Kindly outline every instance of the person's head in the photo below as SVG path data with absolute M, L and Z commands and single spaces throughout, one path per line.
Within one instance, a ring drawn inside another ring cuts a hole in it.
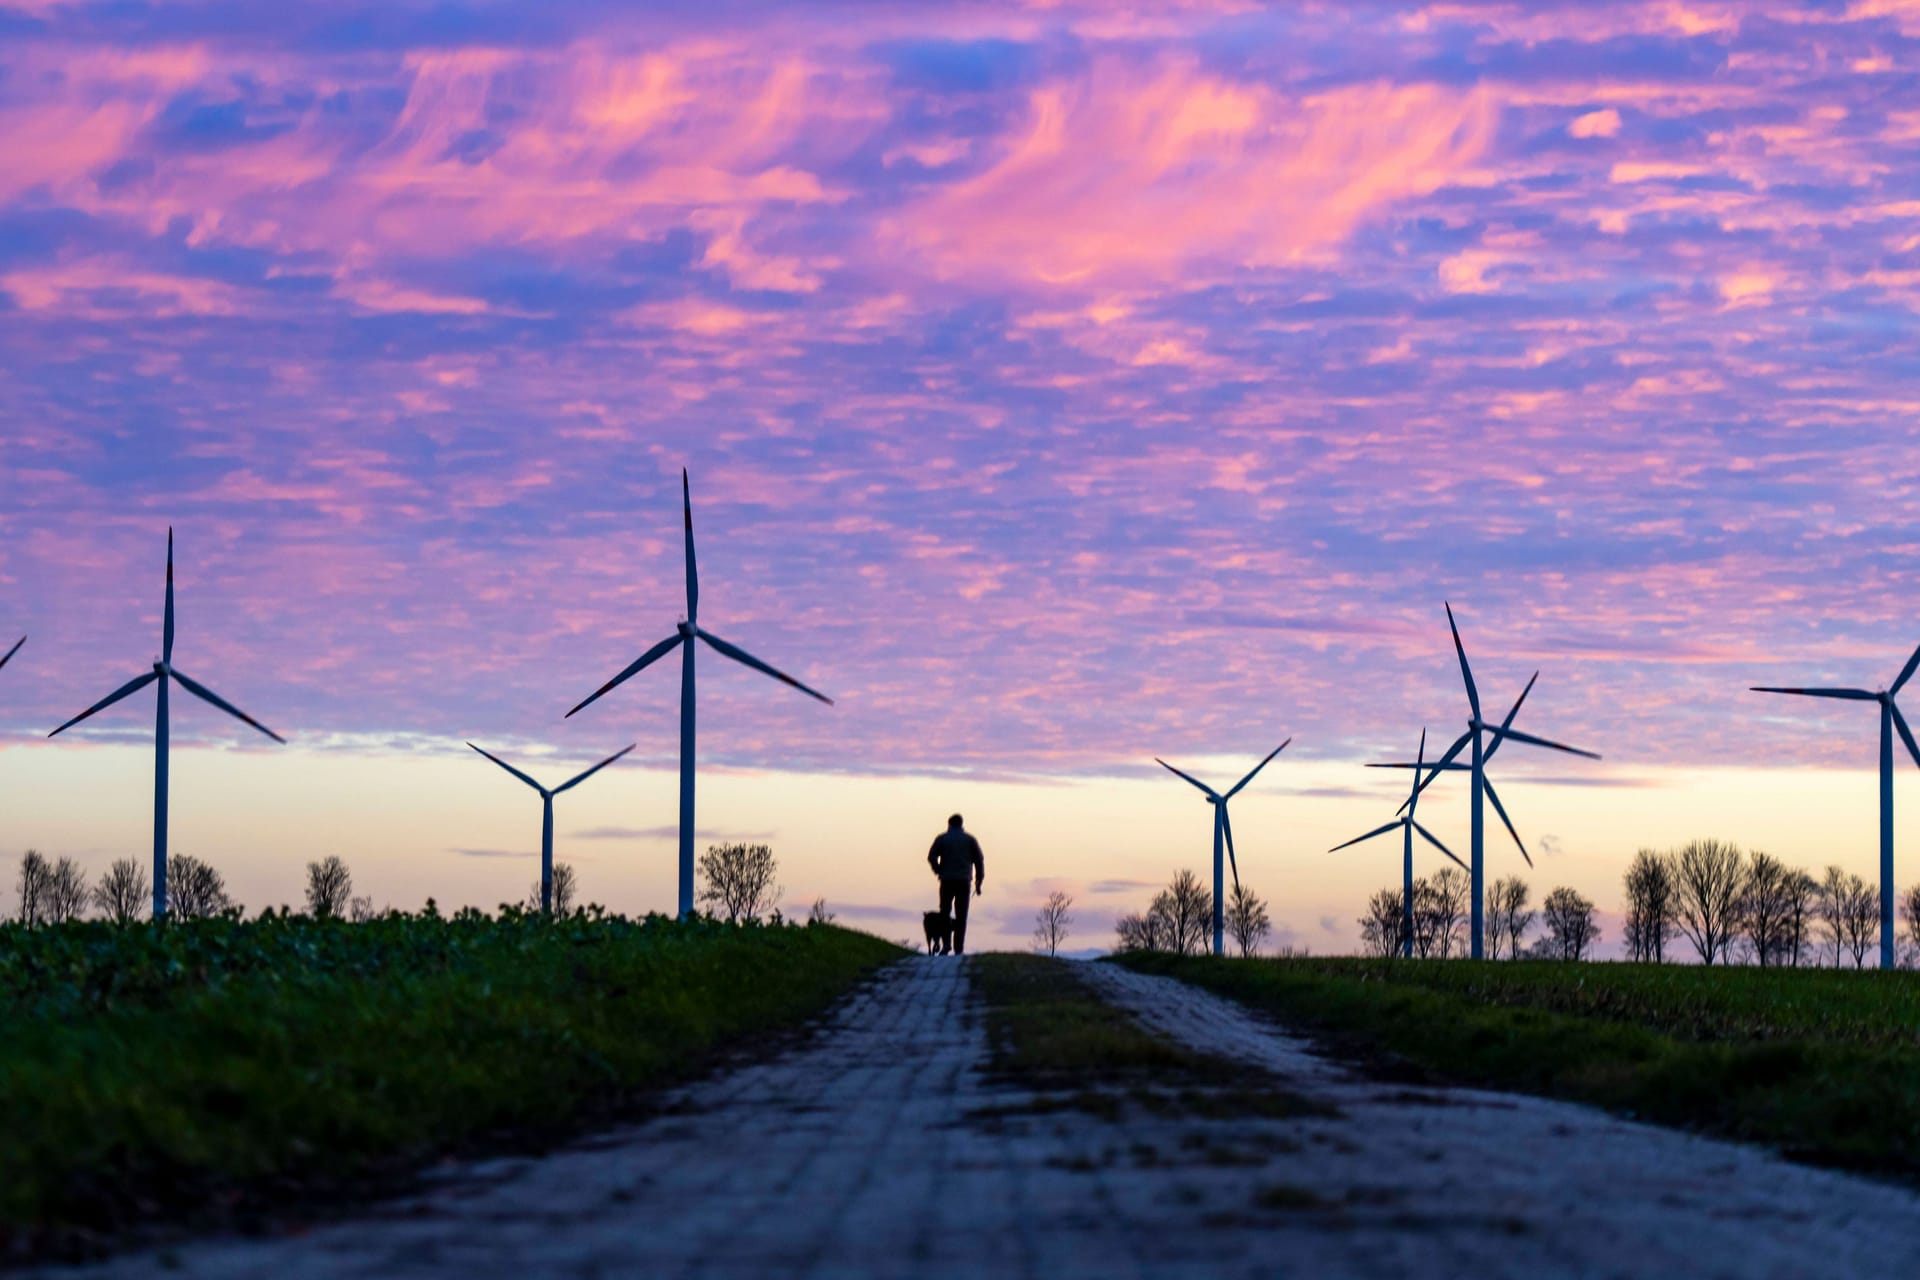
M 963 823 L 962 815 L 955 813 L 948 818 L 948 825 L 950 829 L 958 829 L 962 827 Z

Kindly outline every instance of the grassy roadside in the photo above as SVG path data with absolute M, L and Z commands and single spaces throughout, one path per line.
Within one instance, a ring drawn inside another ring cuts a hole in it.
M 355 1193 L 439 1154 L 542 1143 L 643 1104 L 647 1092 L 695 1072 L 718 1052 L 763 1043 L 821 1010 L 862 977 L 902 952 L 878 938 L 831 927 L 753 927 L 579 915 L 553 922 L 514 913 L 396 915 L 359 925 L 284 916 L 112 930 L 96 924 L 0 934 L 0 1233 L 0 1254 L 78 1248 L 144 1220 L 243 1220 L 258 1205 Z
M 1314 1031 L 1339 1050 L 1455 1082 L 1511 1089 L 1587 1102 L 1653 1121 L 1767 1144 L 1806 1161 L 1920 1180 L 1920 980 L 1909 974 L 1639 966 L 1327 959 L 1235 960 L 1144 955 L 1124 958 L 1129 967 L 1184 979 Z
M 1328 1114 L 1323 1106 L 1285 1089 L 1259 1069 L 1197 1053 L 1145 1030 L 1129 1015 L 1103 1001 L 1072 962 L 1020 954 L 990 952 L 971 961 L 971 978 L 985 1005 L 993 1076 L 999 1081 L 1040 1095 L 1025 1111 L 1080 1110 L 1118 1120 L 1129 1105 L 1161 1113 L 1225 1116 L 1255 1114 L 1273 1117 Z

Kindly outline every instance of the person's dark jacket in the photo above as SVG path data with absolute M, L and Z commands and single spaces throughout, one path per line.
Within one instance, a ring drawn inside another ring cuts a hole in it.
M 928 855 L 929 864 L 940 880 L 965 882 L 970 879 L 984 880 L 984 860 L 980 844 L 971 834 L 956 826 L 942 833 L 933 842 Z

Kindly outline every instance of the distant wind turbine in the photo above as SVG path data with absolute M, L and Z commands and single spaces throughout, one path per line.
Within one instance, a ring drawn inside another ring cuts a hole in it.
M 1214 811 L 1213 854 L 1213 947 L 1215 956 L 1224 955 L 1223 845 L 1232 866 L 1234 887 L 1238 888 L 1237 859 L 1234 855 L 1228 804 L 1231 798 L 1251 782 L 1256 775 L 1291 742 L 1290 738 L 1277 747 L 1224 795 L 1156 756 L 1156 762 L 1203 792 Z
M 694 897 L 695 694 L 695 637 L 729 658 L 783 682 L 830 706 L 833 700 L 697 625 L 698 583 L 690 505 L 690 488 L 686 472 L 683 468 L 683 500 L 687 612 L 674 634 L 656 644 L 587 698 L 565 713 L 571 717 L 677 647 L 682 647 L 679 835 L 679 914 L 683 917 L 692 914 Z
M 1471 711 L 1467 729 L 1415 785 L 1414 795 L 1430 785 L 1438 774 L 1459 768 L 1452 763 L 1462 750 L 1471 746 L 1470 855 L 1471 902 L 1470 906 L 1471 958 L 1484 958 L 1484 819 L 1483 796 L 1490 800 L 1530 866 L 1532 862 L 1486 774 L 1484 766 L 1505 739 L 1599 760 L 1599 755 L 1511 729 L 1511 724 L 1539 675 L 1536 671 L 1503 722 L 1496 726 L 1482 721 L 1479 695 L 1449 603 L 1446 612 Z M 1403 763 L 1373 767 L 1410 767 Z
M 1890 688 L 1879 691 L 1845 688 L 1752 687 L 1754 691 L 1842 700 L 1878 702 L 1880 709 L 1880 936 L 1881 968 L 1895 968 L 1894 934 L 1893 797 L 1893 763 L 1892 734 L 1896 729 L 1916 764 L 1920 766 L 1920 748 L 1894 698 L 1920 667 L 1920 648 L 1916 649 Z
M 548 789 L 520 770 L 469 741 L 471 748 L 537 791 L 543 800 L 542 850 L 541 855 L 541 911 L 550 915 L 552 907 L 553 833 L 553 797 L 580 784 L 597 772 L 629 753 L 638 744 L 632 744 L 557 787 Z
M 171 665 L 175 631 L 173 565 L 173 534 L 169 527 L 162 655 L 147 673 L 135 678 L 49 733 L 50 738 L 158 680 L 153 845 L 153 919 L 165 916 L 168 818 L 169 744 L 169 677 L 192 694 L 231 715 L 281 744 L 286 740 Z
M 1424 760 L 1425 731 L 1423 727 L 1414 768 L 1413 785 L 1400 817 L 1360 836 L 1332 847 L 1329 852 L 1353 846 L 1387 833 L 1397 828 L 1403 831 L 1402 954 L 1410 958 L 1413 953 L 1413 909 L 1414 887 L 1413 864 L 1413 837 L 1416 832 L 1465 871 L 1469 868 L 1423 825 L 1418 823 L 1415 816 Z

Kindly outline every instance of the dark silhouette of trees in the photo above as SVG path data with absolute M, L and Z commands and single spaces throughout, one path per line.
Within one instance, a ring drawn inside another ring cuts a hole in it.
M 1666 944 L 1675 931 L 1676 883 L 1671 858 L 1654 850 L 1643 848 L 1637 851 L 1624 876 L 1627 905 L 1623 927 L 1623 938 L 1630 961 L 1664 963 Z
M 115 860 L 93 889 L 92 898 L 95 909 L 110 922 L 123 925 L 138 920 L 150 904 L 151 886 L 146 871 L 134 858 L 122 858 Z
M 1193 871 L 1181 870 L 1175 874 L 1168 887 L 1158 892 L 1145 913 L 1130 913 L 1119 918 L 1115 925 L 1120 951 L 1160 951 L 1183 955 L 1202 954 L 1209 948 L 1213 897 Z
M 1236 884 L 1231 892 L 1225 912 L 1225 926 L 1241 957 L 1250 957 L 1257 953 L 1261 944 L 1271 931 L 1272 925 L 1268 905 L 1244 884 Z
M 1763 967 L 1791 964 L 1794 947 L 1795 896 L 1799 873 L 1765 852 L 1755 851 L 1750 854 L 1738 903 L 1739 928 L 1756 963 Z
M 1549 957 L 1574 962 L 1582 960 L 1600 937 L 1600 931 L 1595 921 L 1595 905 L 1571 887 L 1560 887 L 1551 891 L 1542 902 L 1542 921 L 1547 932 L 1542 941 L 1541 952 Z
M 1789 880 L 1785 888 L 1788 905 L 1787 937 L 1789 950 L 1785 963 L 1795 967 L 1800 966 L 1804 960 L 1812 958 L 1812 932 L 1817 906 L 1818 882 L 1804 869 L 1794 868 L 1789 870 Z
M 1525 882 L 1515 875 L 1496 880 L 1489 886 L 1485 914 L 1486 935 L 1491 959 L 1500 959 L 1503 951 L 1510 960 L 1521 955 L 1523 936 L 1534 921 L 1535 912 L 1527 908 L 1529 889 Z
M 1851 954 L 1856 967 L 1862 967 L 1866 953 L 1878 940 L 1879 910 L 1877 890 L 1861 877 L 1836 865 L 1830 865 L 1819 885 L 1815 901 L 1815 910 L 1820 926 L 1819 933 L 1824 950 L 1830 949 L 1835 967 L 1840 965 L 1844 955 Z
M 1907 962 L 1910 967 L 1920 967 L 1920 883 L 1907 888 L 1898 901 L 1899 913 L 1905 924 L 1908 949 Z
M 343 917 L 347 913 L 352 897 L 352 882 L 348 867 L 338 855 L 329 855 L 326 859 L 307 863 L 306 903 L 308 913 L 318 919 Z
M 18 918 L 22 924 L 31 927 L 47 923 L 49 884 L 52 874 L 52 866 L 45 857 L 35 849 L 29 849 L 22 855 L 16 880 L 16 889 L 18 901 Z
M 1389 887 L 1376 891 L 1368 900 L 1365 913 L 1358 919 L 1361 929 L 1363 945 L 1367 955 L 1384 958 L 1393 958 L 1401 955 L 1404 944 L 1404 915 L 1402 907 L 1403 896 L 1401 889 Z
M 1054 890 L 1038 909 L 1033 934 L 1034 949 L 1050 956 L 1057 955 L 1059 948 L 1070 932 L 1072 897 L 1063 891 Z
M 699 859 L 698 867 L 702 884 L 697 900 L 716 909 L 711 914 L 723 915 L 728 922 L 757 919 L 778 901 L 783 889 L 776 884 L 777 862 L 769 844 L 729 843 L 709 846 Z M 559 870 L 555 867 L 555 913 L 565 913 L 559 898 Z
M 44 900 L 44 920 L 51 925 L 82 917 L 89 899 L 89 888 L 85 872 L 71 857 L 62 856 L 53 865 L 46 881 Z
M 1415 951 L 1418 956 L 1448 958 L 1460 941 L 1469 906 L 1470 882 L 1465 872 L 1449 865 L 1441 867 L 1432 876 L 1415 881 Z
M 1693 945 L 1704 965 L 1726 960 L 1728 947 L 1738 929 L 1740 901 L 1744 883 L 1745 865 L 1738 848 L 1730 843 L 1709 838 L 1692 840 L 1673 855 L 1670 863 L 1674 881 L 1674 922 L 1679 932 Z
M 829 925 L 836 919 L 835 913 L 829 910 L 826 898 L 823 896 L 815 898 L 811 906 L 808 919 L 808 924 Z
M 167 865 L 167 907 L 169 915 L 181 919 L 191 919 L 215 915 L 237 907 L 227 893 L 223 876 L 209 864 L 190 855 L 179 855 L 170 859 Z

